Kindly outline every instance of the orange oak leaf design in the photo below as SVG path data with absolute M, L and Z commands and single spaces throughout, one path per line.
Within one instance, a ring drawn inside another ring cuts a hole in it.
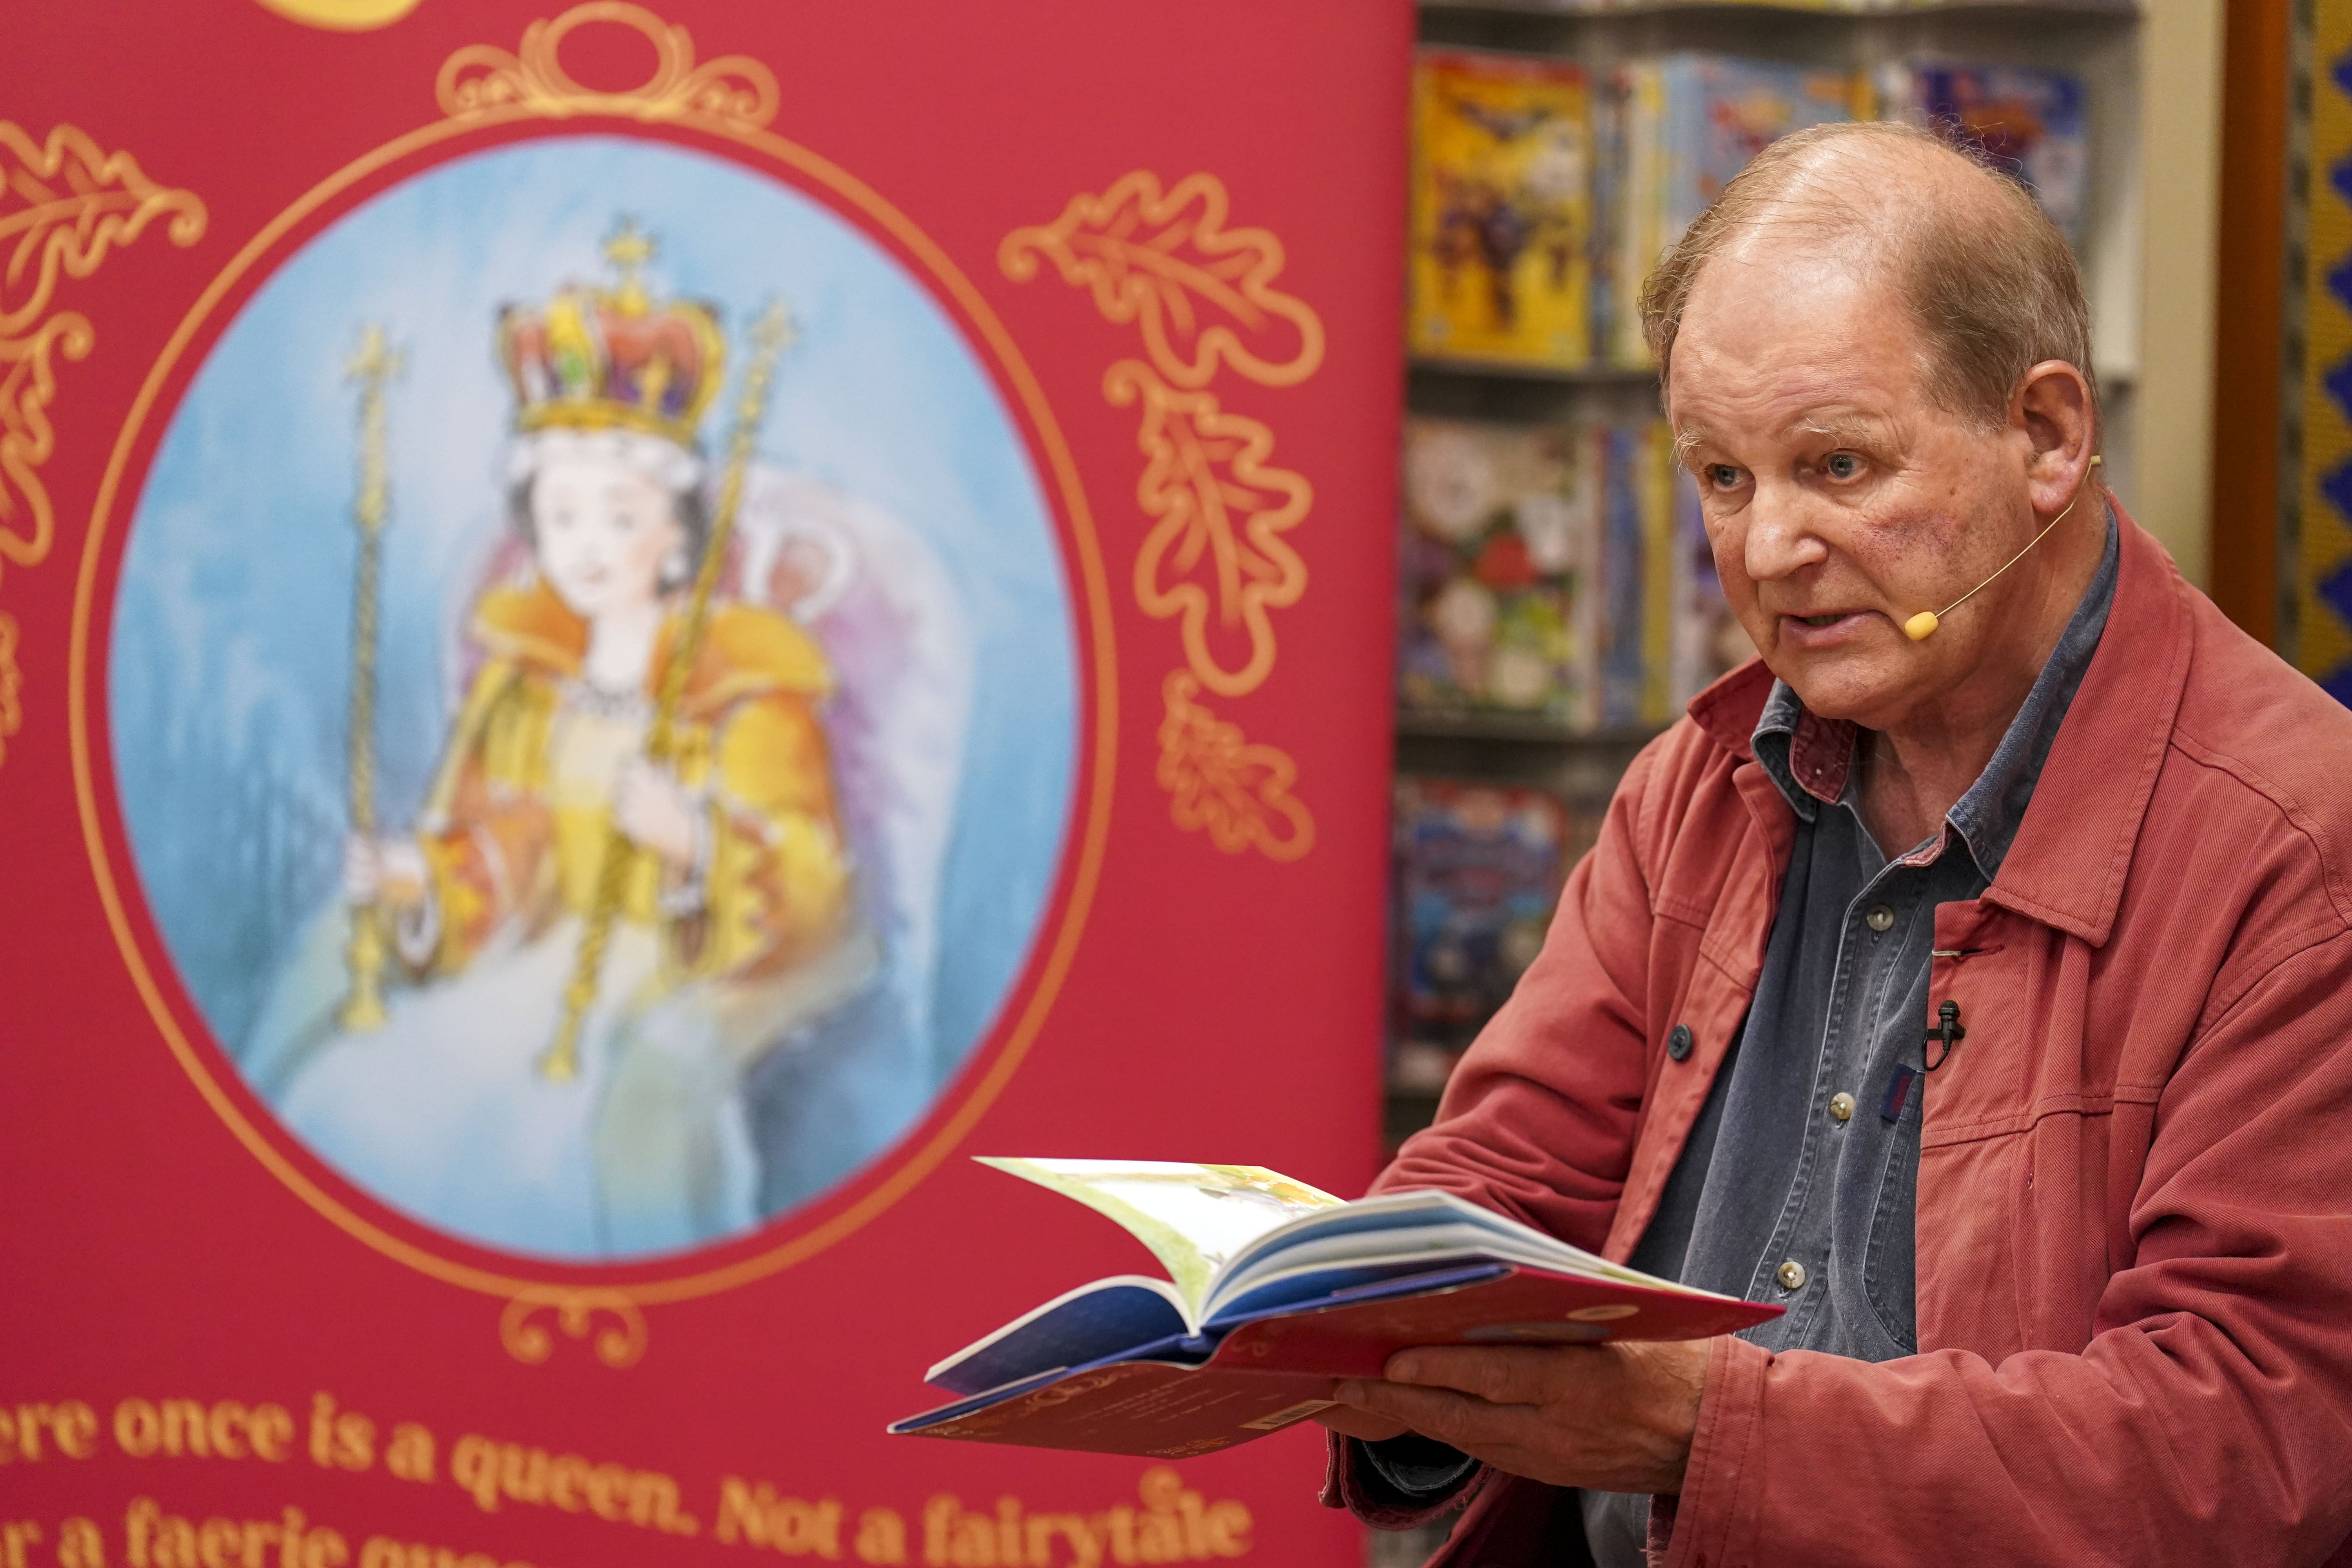
M 1238 725 L 1220 719 L 1196 701 L 1201 683 L 1186 669 L 1171 670 L 1163 682 L 1164 718 L 1158 733 L 1160 751 L 1155 779 L 1171 795 L 1171 819 L 1185 832 L 1206 828 L 1213 845 L 1228 854 L 1255 847 L 1276 861 L 1297 861 L 1311 849 L 1316 836 L 1312 814 L 1290 793 L 1298 777 L 1295 762 L 1277 747 L 1247 742 Z
M 1171 388 L 1139 361 L 1117 362 L 1106 374 L 1105 394 L 1114 405 L 1141 405 L 1138 445 L 1147 460 L 1137 488 L 1138 502 L 1153 522 L 1135 560 L 1133 586 L 1140 607 L 1157 618 L 1180 617 L 1187 663 L 1203 685 L 1223 697 L 1245 694 L 1263 683 L 1276 664 L 1276 647 L 1269 610 L 1296 604 L 1307 585 L 1307 565 L 1282 536 L 1302 520 L 1312 504 L 1312 487 L 1300 474 L 1269 465 L 1274 436 L 1260 421 L 1223 412 L 1212 394 Z
M 1222 362 L 1249 379 L 1271 386 L 1291 385 L 1312 374 L 1325 353 L 1325 334 L 1319 318 L 1304 301 L 1272 286 L 1286 261 L 1281 242 L 1265 228 L 1225 228 L 1229 202 L 1222 183 L 1206 173 L 1192 174 L 1164 192 L 1155 174 L 1136 170 L 1099 195 L 1076 195 L 1054 223 L 1015 229 L 1000 244 L 999 265 L 1013 280 L 1025 281 L 1036 274 L 1040 257 L 1050 258 L 1067 284 L 1088 289 L 1098 310 L 1110 322 L 1138 324 L 1151 364 L 1171 384 L 1194 390 L 1210 384 Z
M 619 115 L 650 122 L 709 123 L 723 129 L 754 129 L 767 125 L 779 110 L 779 86 L 768 66 L 744 56 L 726 56 L 698 65 L 690 34 L 630 0 L 592 0 L 526 26 L 518 53 L 486 45 L 468 45 L 447 57 L 436 80 L 436 97 L 443 112 L 455 120 L 496 119 L 512 114 L 560 118 L 588 114 Z M 656 64 L 651 77 L 636 87 L 614 91 L 588 87 L 572 78 L 561 61 L 562 44 L 572 32 L 593 23 L 634 29 L 653 47 Z
M 168 236 L 182 247 L 201 238 L 208 219 L 204 203 L 188 191 L 164 188 L 147 177 L 129 153 L 106 153 L 79 129 L 60 123 L 39 143 L 15 123 L 0 120 L 0 561 L 30 567 L 46 557 L 55 538 L 52 503 L 37 470 L 53 453 L 55 436 L 46 410 L 56 394 L 54 355 L 79 361 L 89 352 L 95 336 L 88 319 L 74 311 L 49 313 L 60 276 L 86 279 L 97 270 L 112 247 L 131 244 L 155 218 L 169 215 Z

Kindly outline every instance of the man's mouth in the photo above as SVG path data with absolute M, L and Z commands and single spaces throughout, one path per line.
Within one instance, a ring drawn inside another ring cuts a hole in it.
M 1844 618 L 1845 612 L 1834 612 L 1827 614 L 1796 617 L 1806 625 L 1818 627 L 1823 627 L 1832 625 Z

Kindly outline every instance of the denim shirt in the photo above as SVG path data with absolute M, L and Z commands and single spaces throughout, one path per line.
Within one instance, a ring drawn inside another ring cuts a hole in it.
M 1752 737 L 1755 754 L 1798 817 L 1792 853 L 1752 1005 L 1664 1191 L 1657 1214 L 1630 1258 L 1633 1267 L 1701 1288 L 1784 1306 L 1785 1315 L 1742 1333 L 1771 1351 L 1802 1349 L 1877 1362 L 1916 1352 L 1914 1210 L 1926 1061 L 1927 1003 L 1937 905 L 1980 897 L 2013 843 L 2039 775 L 2105 626 L 2117 576 L 2120 546 L 2113 520 L 2095 577 L 1987 765 L 1933 836 L 1889 860 L 1860 817 L 1857 730 L 1811 718 L 1789 686 L 1776 682 Z M 1597 1568 L 1635 1568 L 1643 1563 L 1648 1498 L 1587 1491 L 1580 1499 Z M 1432 1490 L 1467 1468 L 1440 1465 L 1425 1448 L 1388 1455 L 1372 1446 L 1374 1467 L 1404 1491 Z

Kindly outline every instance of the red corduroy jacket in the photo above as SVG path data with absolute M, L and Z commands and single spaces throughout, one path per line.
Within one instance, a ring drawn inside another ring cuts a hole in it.
M 1654 1509 L 1651 1557 L 1674 1568 L 1784 1564 L 2352 1564 L 2352 715 L 2229 623 L 2126 517 L 2113 614 L 2000 872 L 1981 900 L 1939 907 L 1926 1029 L 1943 999 L 1959 1003 L 1968 1036 L 1927 1083 L 1916 1207 L 1917 1355 L 1880 1364 L 1715 1341 L 1683 1493 Z M 1772 678 L 1755 662 L 1712 686 L 1627 772 L 1597 846 L 1570 876 L 1543 952 L 1454 1076 L 1433 1126 L 1408 1142 L 1379 1186 L 1445 1188 L 1620 1261 L 1639 1239 L 1755 989 L 1794 835 L 1794 815 L 1753 758 L 1748 740 Z M 1570 1494 L 1488 1471 L 1437 1563 L 1455 1568 L 1549 1568 L 1584 1556 Z M 1359 1452 L 1335 1439 L 1326 1500 L 1393 1526 L 1412 1520 L 1370 1504 Z M 1697 1042 L 1680 1062 L 1665 1047 L 1679 1023 Z

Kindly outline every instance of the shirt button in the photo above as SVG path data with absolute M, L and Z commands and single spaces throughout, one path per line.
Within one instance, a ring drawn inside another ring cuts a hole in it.
M 1791 1292 L 1801 1289 L 1806 1283 L 1808 1277 L 1807 1271 L 1801 1264 L 1792 1259 L 1783 1262 L 1776 1271 L 1775 1278 L 1782 1290 Z
M 1831 1097 L 1828 1105 L 1829 1113 L 1834 1121 L 1843 1123 L 1850 1120 L 1853 1112 L 1855 1102 L 1853 1096 L 1847 1092 L 1840 1091 Z
M 1694 1037 L 1692 1032 L 1686 1025 L 1677 1024 L 1672 1028 L 1667 1038 L 1666 1047 L 1667 1053 L 1672 1059 L 1677 1062 L 1686 1059 L 1691 1054 L 1694 1045 Z
M 1883 932 L 1890 929 L 1895 921 L 1894 911 L 1887 906 L 1881 904 L 1871 908 L 1865 915 L 1864 920 L 1869 929 L 1875 932 Z

